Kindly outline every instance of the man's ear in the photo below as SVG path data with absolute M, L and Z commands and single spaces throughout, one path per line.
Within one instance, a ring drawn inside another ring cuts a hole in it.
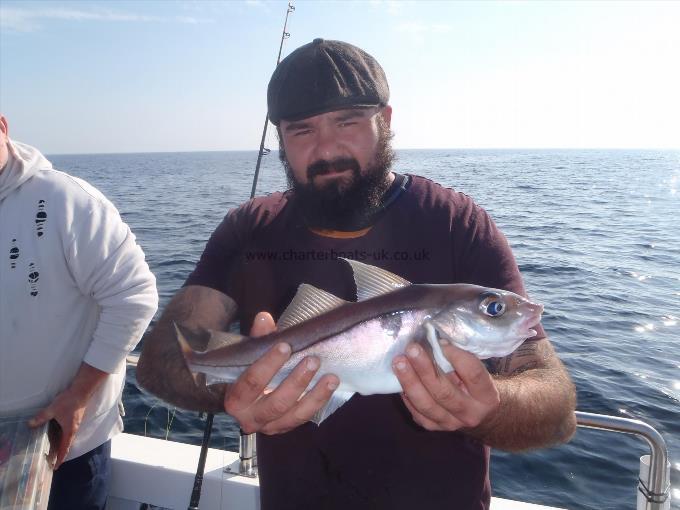
M 6 136 L 8 136 L 8 124 L 5 116 L 1 114 L 0 115 L 0 131 Z
M 387 105 L 382 108 L 381 112 L 384 120 L 388 128 L 391 127 L 392 107 L 389 105 Z

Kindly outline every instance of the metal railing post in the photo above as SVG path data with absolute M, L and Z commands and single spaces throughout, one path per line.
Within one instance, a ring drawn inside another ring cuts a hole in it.
M 256 450 L 256 434 L 246 434 L 240 429 L 239 448 L 239 474 L 244 476 L 253 477 L 257 477 Z
M 635 435 L 645 439 L 650 448 L 649 474 L 646 480 L 640 479 L 638 489 L 643 495 L 646 502 L 645 510 L 663 510 L 668 507 L 670 495 L 670 481 L 668 475 L 668 455 L 665 441 L 658 431 L 646 423 L 638 420 L 576 411 L 576 415 L 578 426 L 582 427 L 623 433 Z

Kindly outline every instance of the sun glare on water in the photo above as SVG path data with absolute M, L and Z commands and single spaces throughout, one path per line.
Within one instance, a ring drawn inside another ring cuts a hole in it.
M 678 318 L 673 316 L 664 316 L 663 318 L 662 316 L 663 325 L 668 327 L 677 325 L 678 323 Z
M 680 176 L 678 175 L 673 175 L 670 180 L 670 193 L 674 196 L 677 192 L 678 188 L 680 184 Z
M 638 325 L 634 327 L 634 330 L 639 333 L 645 333 L 643 332 L 653 331 L 655 327 L 652 323 L 642 325 Z

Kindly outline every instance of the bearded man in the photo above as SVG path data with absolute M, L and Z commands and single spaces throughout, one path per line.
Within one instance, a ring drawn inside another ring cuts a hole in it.
M 474 356 L 449 344 L 442 350 L 456 372 L 441 376 L 436 372 L 428 355 L 414 343 L 393 360 L 393 369 L 403 388 L 402 395 L 356 395 L 319 426 L 309 420 L 326 405 L 340 381 L 335 374 L 326 374 L 305 392 L 321 363 L 316 356 L 307 357 L 277 389 L 265 394 L 265 387 L 291 355 L 291 346 L 281 342 L 260 358 L 233 385 L 198 386 L 184 367 L 172 327 L 172 320 L 191 330 L 226 330 L 238 318 L 242 331 L 256 336 L 270 332 L 301 284 L 305 282 L 351 302 L 356 293 L 351 274 L 337 256 L 347 256 L 386 269 L 416 283 L 471 283 L 525 294 L 522 278 L 506 239 L 485 212 L 468 197 L 421 177 L 393 173 L 388 82 L 380 65 L 363 50 L 343 42 L 317 39 L 291 53 L 275 70 L 268 88 L 269 118 L 278 129 L 281 155 L 291 189 L 252 200 L 229 212 L 211 237 L 198 264 L 146 340 L 137 373 L 139 384 L 173 404 L 189 409 L 229 412 L 247 433 L 257 432 L 262 509 L 400 509 L 427 508 L 488 509 L 490 499 L 489 446 L 514 451 L 544 446 L 567 440 L 575 430 L 573 385 L 539 324 L 536 335 L 507 358 L 491 360 L 486 366 Z

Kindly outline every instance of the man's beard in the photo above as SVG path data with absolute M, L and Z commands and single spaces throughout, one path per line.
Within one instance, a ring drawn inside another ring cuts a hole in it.
M 337 158 L 331 161 L 320 160 L 310 165 L 307 169 L 308 184 L 296 181 L 291 167 L 287 160 L 282 142 L 280 141 L 279 157 L 285 169 L 289 187 L 293 190 L 298 204 L 306 221 L 312 226 L 323 228 L 342 230 L 351 230 L 369 226 L 372 216 L 381 208 L 383 196 L 389 187 L 389 175 L 395 156 L 391 145 L 392 133 L 383 118 L 379 116 L 377 120 L 379 132 L 378 143 L 374 157 L 363 172 L 357 160 L 350 157 Z M 334 182 L 330 182 L 323 186 L 314 186 L 313 178 L 326 173 L 347 170 L 350 175 L 341 177 Z

